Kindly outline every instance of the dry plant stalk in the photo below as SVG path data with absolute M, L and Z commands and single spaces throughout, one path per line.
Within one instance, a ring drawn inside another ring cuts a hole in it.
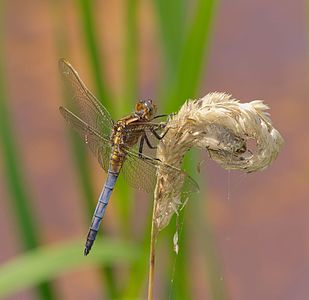
M 181 108 L 178 113 L 171 117 L 166 127 L 168 131 L 163 140 L 158 146 L 157 153 L 157 159 L 176 168 L 180 168 L 185 153 L 192 147 L 208 151 L 210 157 L 226 169 L 239 169 L 248 172 L 253 172 L 265 169 L 277 156 L 280 149 L 283 144 L 283 140 L 279 132 L 272 126 L 271 121 L 267 112 L 268 106 L 258 99 L 248 103 L 242 103 L 225 93 L 214 92 L 196 100 L 188 100 Z M 152 299 L 152 293 L 154 266 L 154 258 L 155 242 L 158 232 L 167 226 L 173 214 L 177 213 L 188 197 L 187 193 L 183 194 L 181 190 L 184 183 L 184 177 L 177 177 L 163 168 L 158 170 L 158 177 L 154 195 L 150 263 L 150 275 L 148 299 Z

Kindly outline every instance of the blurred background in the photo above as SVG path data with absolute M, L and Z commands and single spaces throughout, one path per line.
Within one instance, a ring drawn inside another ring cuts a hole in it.
M 224 170 L 207 158 L 207 153 L 195 153 L 184 168 L 199 181 L 203 191 L 189 201 L 181 217 L 180 254 L 174 254 L 172 239 L 176 229 L 175 218 L 158 239 L 155 284 L 155 299 L 278 300 L 304 300 L 309 298 L 309 204 L 308 181 L 309 177 L 308 84 L 308 18 L 306 1 L 278 0 L 247 1 L 243 0 L 147 1 L 130 0 L 122 1 L 1 1 L 0 65 L 0 295 L 2 299 L 145 299 L 148 273 L 148 254 L 152 198 L 133 190 L 120 180 L 114 192 L 104 220 L 100 236 L 88 258 L 82 255 L 84 242 L 93 210 L 106 176 L 89 151 L 68 128 L 58 111 L 60 105 L 67 104 L 57 66 L 58 59 L 63 56 L 71 62 L 87 85 L 109 110 L 115 119 L 131 112 L 136 99 L 152 97 L 158 104 L 160 113 L 170 113 L 177 110 L 186 99 L 199 98 L 212 91 L 224 91 L 245 102 L 261 98 L 270 106 L 273 123 L 285 138 L 285 144 L 276 161 L 266 171 L 250 174 Z M 198 162 L 202 166 L 199 174 L 194 167 Z

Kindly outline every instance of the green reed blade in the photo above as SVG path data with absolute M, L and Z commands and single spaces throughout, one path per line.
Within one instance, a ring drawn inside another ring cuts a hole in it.
M 44 281 L 53 279 L 58 277 L 62 274 L 73 270 L 77 268 L 101 265 L 107 266 L 117 264 L 126 264 L 136 260 L 140 252 L 138 248 L 132 244 L 118 240 L 109 240 L 105 239 L 96 241 L 96 250 L 88 256 L 84 257 L 80 250 L 84 244 L 84 240 L 74 241 L 68 243 L 64 243 L 56 246 L 43 247 L 29 252 L 1 266 L 0 267 L 0 297 L 12 295 L 22 290 L 39 284 Z
M 4 165 L 6 173 L 6 178 L 12 202 L 14 206 L 17 221 L 19 226 L 18 226 L 21 233 L 21 239 L 25 249 L 30 249 L 35 248 L 38 244 L 38 233 L 36 229 L 37 228 L 32 211 L 33 211 L 30 207 L 31 202 L 27 188 L 26 189 L 25 177 L 22 170 L 22 165 L 14 138 L 14 134 L 11 125 L 12 122 L 10 118 L 6 101 L 5 101 L 3 80 L 0 77 L 0 127 L 2 152 L 4 159 Z
M 4 86 L 2 74 L 0 74 L 0 136 L 2 148 L 2 152 L 4 159 L 4 165 L 6 172 L 6 178 L 16 218 L 21 241 L 23 248 L 27 250 L 35 248 L 39 245 L 39 240 L 38 233 L 36 229 L 36 223 L 34 220 L 35 216 L 31 213 L 33 210 L 30 206 L 31 201 L 26 186 L 26 181 L 22 169 L 22 165 L 19 154 L 16 147 L 15 141 L 13 137 L 13 132 L 4 93 Z M 41 283 L 38 287 L 38 292 L 40 296 L 40 299 L 54 299 L 52 288 L 49 283 Z
M 168 86 L 163 96 L 163 102 L 165 105 L 165 109 L 168 113 L 174 111 L 182 105 L 186 99 L 195 97 L 203 71 L 204 62 L 210 42 L 210 34 L 212 21 L 217 3 L 217 0 L 199 0 L 196 4 L 192 19 L 189 23 L 182 47 L 179 51 L 179 63 L 174 65 L 175 72 L 171 76 L 171 80 L 166 84 L 162 86 Z M 189 289 L 187 277 L 189 273 L 185 274 L 189 264 L 187 255 L 182 255 L 180 264 L 175 275 L 175 283 L 172 288 L 179 299 L 185 299 L 189 294 Z M 220 299 L 224 299 L 224 295 L 219 291 L 224 290 L 223 284 L 214 276 L 220 272 L 219 263 L 211 265 L 206 265 L 212 277 L 211 282 L 211 287 L 213 294 L 220 295 Z M 196 160 L 191 156 L 189 164 L 185 164 L 186 169 L 191 175 L 194 170 Z M 180 252 L 186 249 L 188 241 L 186 236 L 182 235 L 180 241 L 181 245 Z M 169 237 L 171 240 L 175 231 L 171 225 L 167 230 L 169 231 Z M 217 262 L 219 261 L 214 251 L 209 255 Z M 198 207 L 201 212 L 199 201 L 194 201 L 193 207 Z M 205 240 L 205 247 L 212 246 L 209 248 L 214 249 L 214 245 L 209 245 Z M 167 49 L 165 53 L 167 60 L 170 55 Z M 194 230 L 192 228 L 187 228 L 186 231 Z M 161 28 L 167 27 L 165 23 Z M 201 194 L 198 196 L 204 198 Z
M 179 252 L 180 253 L 176 254 L 173 248 L 173 237 L 176 231 L 175 224 L 176 215 L 173 217 L 169 226 L 164 233 L 164 239 L 168 241 L 168 247 L 167 251 L 169 256 L 169 262 L 166 273 L 164 274 L 165 290 L 165 297 L 171 299 L 188 299 L 192 298 L 190 288 L 190 284 L 192 277 L 192 272 L 190 272 L 189 263 L 190 252 L 191 246 L 188 241 L 191 237 L 190 236 L 190 230 L 187 226 L 186 222 L 183 223 L 184 216 L 182 215 L 186 214 L 185 209 L 179 213 L 178 221 L 179 221 L 178 235 L 179 241 L 178 239 Z M 191 201 L 194 196 L 190 196 L 190 203 Z
M 31 202 L 28 190 L 26 186 L 26 181 L 19 152 L 16 145 L 13 127 L 8 106 L 8 100 L 6 90 L 4 59 L 3 48 L 0 46 L 0 139 L 6 175 L 6 180 L 18 226 L 22 247 L 27 250 L 35 248 L 39 245 L 39 234 L 36 229 L 37 225 L 35 221 L 35 217 L 32 213 Z M 47 282 L 42 282 L 36 289 L 41 300 L 50 300 L 54 299 L 52 286 Z M 3 23 L 1 22 L 0 29 L 1 31 L 0 36 L 3 40 Z M 3 8 L 1 4 L 0 9 L 0 14 L 3 15 Z M 1 39 L 0 45 L 4 45 Z
M 78 136 L 69 129 L 71 145 L 72 149 L 73 156 L 79 179 L 82 193 L 83 193 L 87 211 L 88 214 L 86 216 L 87 220 L 91 219 L 95 206 L 95 198 L 93 190 L 93 186 L 89 175 L 90 173 L 90 169 L 89 164 L 87 158 L 87 149 Z M 68 46 L 67 43 L 68 38 L 65 31 L 62 26 L 65 16 L 63 8 L 59 1 L 54 1 L 52 5 L 54 24 L 54 35 L 56 42 L 58 57 L 66 57 L 65 53 L 67 53 Z M 62 88 L 62 96 L 64 104 L 69 107 L 73 106 L 72 101 L 67 93 L 64 83 L 59 73 L 58 77 Z M 63 121 L 63 126 L 67 126 L 66 125 Z M 55 66 L 57 63 L 55 60 Z
M 88 214 L 86 216 L 86 220 L 91 220 L 95 206 L 95 196 L 93 190 L 93 185 L 91 181 L 89 164 L 87 158 L 87 150 L 85 146 L 81 141 L 79 136 L 70 130 L 69 129 L 72 152 L 80 183 L 81 189 L 83 194 L 86 205 L 86 210 Z M 68 53 L 68 46 L 67 44 L 68 38 L 66 30 L 64 30 L 63 26 L 64 20 L 66 20 L 65 9 L 64 11 L 62 2 L 58 0 L 51 3 L 51 9 L 53 14 L 54 36 L 56 43 L 57 52 L 59 58 L 68 56 L 64 54 Z M 66 89 L 59 73 L 58 77 L 62 87 L 62 94 L 63 102 L 69 107 L 73 106 L 72 103 L 72 99 L 70 99 L 69 95 L 66 95 Z M 63 122 L 63 126 L 66 126 L 65 122 Z M 55 60 L 55 66 L 57 63 Z M 56 106 L 55 109 L 59 109 Z
M 203 73 L 204 63 L 206 56 L 206 49 L 208 49 L 210 42 L 211 27 L 217 1 L 215 0 L 198 0 L 196 6 L 192 19 L 192 20 L 189 24 L 184 40 L 184 44 L 180 51 L 180 57 L 179 64 L 175 66 L 175 78 L 167 92 L 164 98 L 165 107 L 167 111 L 172 111 L 180 107 L 184 101 L 195 96 Z
M 228 299 L 224 282 L 222 279 L 224 274 L 222 268 L 217 252 L 216 243 L 214 236 L 214 232 L 209 220 L 209 210 L 201 209 L 202 205 L 195 205 L 191 206 L 193 211 L 191 215 L 193 214 L 196 216 L 195 221 L 194 228 L 197 232 L 196 233 L 200 240 L 200 243 L 204 253 L 205 259 L 205 264 L 207 271 L 207 277 L 209 281 L 209 286 L 210 290 L 209 292 L 213 299 L 223 300 Z M 207 194 L 202 190 L 202 195 Z M 201 199 L 202 201 L 205 199 Z M 206 204 L 207 207 L 207 201 Z M 198 230 L 195 229 L 198 228 Z
M 120 112 L 122 116 L 133 110 L 131 105 L 137 101 L 138 93 L 138 31 L 137 16 L 139 4 L 139 0 L 126 0 L 125 3 L 124 37 L 125 41 L 123 54 L 124 58 L 123 73 L 123 78 L 124 86 L 121 99 L 122 108 Z
M 146 219 L 148 224 L 145 224 L 144 234 L 141 235 L 141 239 L 138 243 L 141 247 L 141 254 L 138 258 L 130 267 L 130 271 L 126 285 L 124 290 L 120 299 L 126 300 L 127 299 L 139 299 L 141 296 L 141 291 L 147 281 L 148 262 L 149 256 L 149 235 L 151 227 L 151 216 L 152 214 L 150 206 L 150 210 L 146 213 L 149 215 Z
M 123 57 L 124 57 L 122 69 L 123 79 L 123 88 L 119 100 L 119 104 L 117 108 L 117 114 L 122 116 L 129 113 L 133 110 L 133 103 L 135 103 L 138 97 L 138 51 L 138 38 L 137 19 L 137 15 L 139 4 L 139 0 L 126 0 L 125 3 L 124 30 L 124 38 Z M 131 236 L 132 232 L 132 228 L 128 225 L 131 221 L 134 196 L 134 192 L 126 183 L 122 175 L 120 176 L 117 183 L 117 187 L 114 192 L 117 200 L 115 204 L 119 215 L 118 219 L 121 224 L 122 234 L 125 238 Z
M 185 0 L 172 0 L 168 1 L 160 0 L 154 0 L 153 3 L 156 12 L 157 24 L 159 32 L 159 36 L 161 40 L 161 44 L 164 55 L 163 56 L 167 78 L 170 80 L 172 75 L 175 75 L 175 66 L 177 66 L 179 62 L 180 54 L 180 50 L 183 44 L 184 36 L 184 31 L 186 23 L 186 10 L 187 4 Z
M 83 32 L 89 60 L 98 97 L 98 98 L 107 108 L 111 113 L 115 113 L 115 107 L 111 99 L 111 94 L 108 89 L 106 81 L 104 72 L 102 71 L 104 66 L 101 52 L 100 52 L 98 40 L 97 36 L 97 29 L 95 25 L 94 7 L 95 3 L 94 1 L 83 0 L 79 0 L 78 3 L 80 14 L 80 20 L 82 24 L 82 28 Z

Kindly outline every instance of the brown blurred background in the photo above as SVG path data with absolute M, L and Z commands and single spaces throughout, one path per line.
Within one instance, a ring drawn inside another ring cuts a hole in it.
M 244 102 L 262 98 L 271 108 L 270 112 L 274 125 L 284 137 L 285 144 L 276 161 L 265 171 L 248 175 L 238 172 L 225 171 L 208 159 L 202 166 L 202 175 L 207 183 L 208 201 L 205 214 L 213 227 L 216 247 L 222 268 L 220 278 L 226 286 L 228 299 L 237 300 L 305 300 L 309 298 L 309 199 L 308 184 L 309 180 L 308 69 L 308 20 L 306 1 L 279 0 L 269 1 L 221 0 L 216 11 L 204 78 L 199 93 L 200 97 L 211 91 L 225 91 Z M 58 106 L 62 104 L 60 80 L 57 68 L 58 52 L 55 40 L 55 13 L 49 1 L 13 1 L 5 1 L 5 34 L 4 39 L 6 77 L 10 111 L 14 124 L 14 131 L 26 173 L 27 184 L 30 188 L 32 202 L 42 233 L 42 244 L 46 245 L 84 236 L 89 222 L 83 213 L 80 197 L 80 189 L 70 151 L 66 126 L 58 111 Z M 122 61 L 123 25 L 121 21 L 124 11 L 122 1 L 100 1 L 96 12 L 102 52 L 106 65 L 108 82 L 119 98 L 122 81 L 120 68 Z M 155 81 L 160 75 L 161 60 L 157 43 L 157 36 L 151 3 L 146 1 L 140 4 L 139 15 L 140 44 L 139 69 L 139 97 L 153 97 L 155 88 Z M 59 299 L 101 299 L 100 286 L 96 270 L 88 268 L 61 275 L 55 282 Z M 22 253 L 5 179 L 6 173 L 0 168 L 0 231 L 1 241 L 0 262 L 3 263 Z M 67 43 L 70 55 L 69 59 L 90 88 L 89 70 L 86 65 L 84 55 L 85 51 L 79 27 L 76 22 L 77 9 L 71 1 L 63 1 L 63 26 L 67 33 Z M 193 299 L 211 299 L 208 293 L 208 275 L 200 268 L 199 258 L 205 250 L 200 247 L 193 247 L 192 270 Z M 98 196 L 105 176 L 94 159 L 89 155 L 93 170 L 92 176 Z M 117 237 L 117 225 L 113 219 L 112 203 L 104 222 Z M 9 299 L 31 299 L 35 297 L 32 292 L 22 292 Z M 194 220 L 186 219 L 190 226 L 194 226 Z M 4 160 L 0 155 L 0 166 Z

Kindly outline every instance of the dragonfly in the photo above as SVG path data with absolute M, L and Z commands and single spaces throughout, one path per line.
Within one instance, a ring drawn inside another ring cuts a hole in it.
M 136 103 L 134 112 L 116 121 L 113 120 L 108 111 L 103 105 L 87 88 L 72 65 L 64 59 L 59 59 L 59 70 L 64 80 L 70 91 L 76 114 L 61 105 L 59 108 L 60 112 L 69 125 L 75 129 L 92 152 L 97 158 L 100 165 L 107 174 L 107 177 L 95 209 L 87 236 L 84 251 L 84 256 L 88 255 L 93 245 L 116 182 L 120 172 L 124 175 L 126 182 L 133 187 L 149 193 L 154 190 L 159 169 L 173 176 L 172 178 L 183 178 L 184 186 L 186 186 L 186 192 L 196 191 L 198 188 L 196 182 L 182 170 L 162 162 L 158 159 L 146 155 L 144 150 L 146 146 L 151 149 L 155 149 L 157 147 L 151 143 L 150 135 L 159 141 L 163 139 L 167 131 L 163 122 L 156 123 L 154 120 L 167 115 L 156 115 L 156 105 L 149 99 L 145 100 L 141 100 Z

